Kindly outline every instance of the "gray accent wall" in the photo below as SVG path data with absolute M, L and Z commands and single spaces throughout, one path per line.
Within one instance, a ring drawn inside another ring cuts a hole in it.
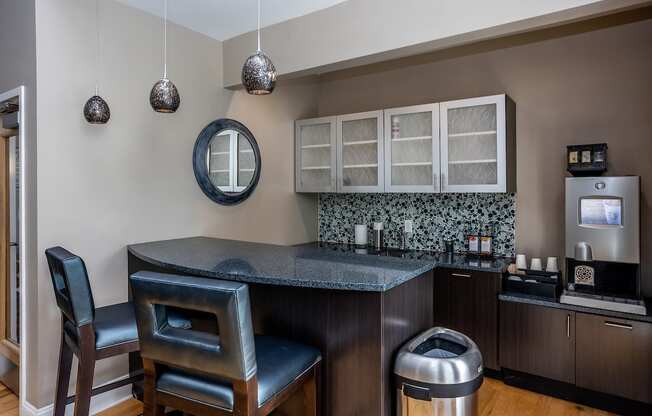
M 564 178 L 566 174 L 566 145 L 608 142 L 608 175 L 641 175 L 641 240 L 643 292 L 652 297 L 652 167 L 649 156 L 652 151 L 652 96 L 651 92 L 652 55 L 652 7 L 567 26 L 485 42 L 435 53 L 324 75 L 320 85 L 320 116 L 334 115 L 504 93 L 508 94 L 516 103 L 517 178 L 516 253 L 526 253 L 530 257 L 564 256 Z

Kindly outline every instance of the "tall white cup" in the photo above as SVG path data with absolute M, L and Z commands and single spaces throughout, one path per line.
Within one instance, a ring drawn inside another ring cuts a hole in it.
M 524 254 L 517 254 L 516 259 L 516 264 L 518 269 L 527 269 L 527 262 L 526 255 Z
M 357 224 L 359 225 L 355 225 L 355 244 L 358 246 L 364 246 L 368 245 L 368 234 L 367 225 L 365 224 Z
M 542 262 L 541 258 L 532 258 L 531 263 L 530 269 L 533 270 L 541 271 L 542 269 Z
M 555 273 L 559 271 L 558 265 L 558 261 L 557 257 L 548 257 L 547 260 L 546 267 L 546 271 Z

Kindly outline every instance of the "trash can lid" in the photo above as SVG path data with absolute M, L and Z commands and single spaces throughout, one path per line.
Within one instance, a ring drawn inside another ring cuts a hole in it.
M 456 331 L 440 327 L 435 327 L 421 334 L 402 347 L 398 353 L 395 364 L 395 374 L 406 380 L 435 385 L 467 383 L 483 376 L 483 369 L 482 356 L 475 343 L 468 337 Z

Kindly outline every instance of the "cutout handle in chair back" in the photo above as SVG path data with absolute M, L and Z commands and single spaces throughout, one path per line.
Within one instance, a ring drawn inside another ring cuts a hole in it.
M 137 272 L 130 276 L 131 285 L 138 327 L 142 357 L 160 363 L 214 375 L 233 380 L 247 380 L 256 373 L 256 356 L 247 284 L 197 277 L 165 274 L 150 272 Z M 202 332 L 197 330 L 174 328 L 168 324 L 167 307 L 178 308 L 213 314 L 217 320 L 219 333 Z
M 53 285 L 57 304 L 64 316 L 69 320 L 77 327 L 93 322 L 95 314 L 95 307 L 86 267 L 84 261 L 78 256 L 61 247 L 52 247 L 45 251 Z

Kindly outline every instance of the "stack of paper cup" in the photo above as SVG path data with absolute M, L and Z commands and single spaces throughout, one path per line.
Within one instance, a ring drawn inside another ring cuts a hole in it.
M 557 257 L 548 257 L 547 260 L 546 267 L 546 271 L 549 272 L 555 273 L 559 271 L 558 265 L 558 261 Z
M 516 264 L 518 269 L 523 269 L 523 270 L 527 269 L 527 262 L 526 255 L 524 254 L 517 254 L 516 259 Z
M 368 238 L 367 225 L 365 224 L 357 224 L 359 225 L 355 225 L 355 245 L 360 246 L 367 246 L 368 244 Z

